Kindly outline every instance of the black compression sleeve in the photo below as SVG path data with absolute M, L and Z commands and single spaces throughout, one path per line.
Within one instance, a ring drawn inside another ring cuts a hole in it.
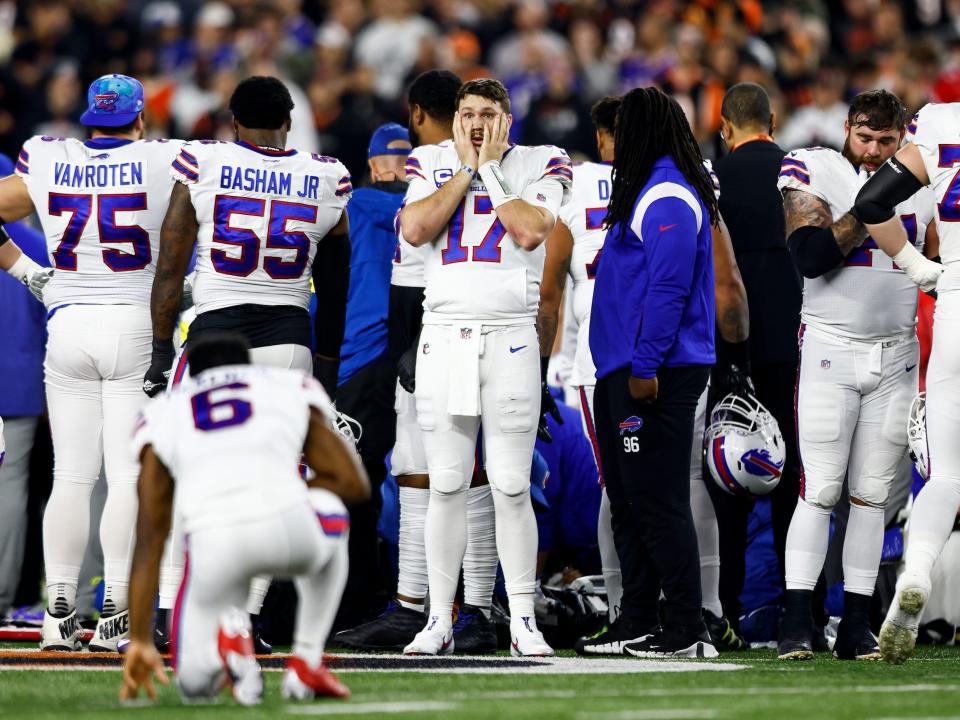
M 788 238 L 787 242 L 790 253 L 802 275 L 807 278 L 816 278 L 837 267 L 844 261 L 844 257 L 830 228 L 822 228 L 810 226 L 804 226 L 796 229 Z
M 863 224 L 879 224 L 893 217 L 897 205 L 913 196 L 923 185 L 906 166 L 899 162 L 894 156 L 885 162 L 864 185 L 859 192 L 851 212 Z
M 5 228 L 3 226 L 6 221 L 0 216 L 0 246 L 1 246 L 11 239 Z
M 351 246 L 348 234 L 328 235 L 319 242 L 312 272 L 317 299 L 317 310 L 314 321 L 315 341 L 316 353 L 329 358 L 339 358 L 344 334 L 350 270 Z

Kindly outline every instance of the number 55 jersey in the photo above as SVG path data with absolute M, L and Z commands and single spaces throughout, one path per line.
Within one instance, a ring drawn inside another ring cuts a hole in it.
M 188 187 L 199 224 L 194 300 L 198 314 L 242 304 L 287 305 L 308 309 L 310 296 L 310 271 L 319 241 L 338 223 L 352 191 L 349 173 L 336 158 L 291 150 L 275 150 L 241 142 L 200 141 L 186 144 L 170 167 L 171 176 Z
M 155 271 L 160 229 L 166 211 L 173 181 L 169 178 L 169 167 L 184 142 L 179 140 L 131 140 L 104 136 L 84 141 L 38 135 L 28 140 L 19 154 L 15 171 L 24 181 L 41 221 L 52 266 L 57 270 L 43 293 L 48 309 L 72 303 L 92 305 L 117 304 L 148 305 Z

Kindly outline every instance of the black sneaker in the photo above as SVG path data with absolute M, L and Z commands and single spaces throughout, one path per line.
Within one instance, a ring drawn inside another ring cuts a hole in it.
M 826 628 L 814 624 L 811 636 L 811 642 L 812 648 L 815 653 L 830 652 L 831 650 L 829 642 L 826 635 Z
M 808 635 L 781 634 L 777 645 L 778 659 L 783 660 L 809 660 L 813 658 L 813 649 L 810 636 Z
M 391 601 L 381 615 L 373 620 L 350 629 L 339 632 L 330 641 L 330 645 L 349 649 L 366 651 L 385 650 L 403 650 L 426 624 L 427 620 L 425 613 L 411 610 L 400 605 L 395 601 Z
M 812 660 L 814 650 L 813 645 L 814 628 L 810 610 L 812 591 L 806 590 L 787 590 L 784 599 L 784 615 L 780 624 L 778 643 L 778 660 Z
M 612 623 L 591 636 L 579 638 L 573 646 L 578 655 L 625 655 L 624 647 L 629 643 L 638 641 L 651 633 L 652 629 L 639 629 L 635 622 L 631 622 L 621 615 Z
M 844 617 L 839 625 L 833 651 L 835 657 L 842 660 L 881 660 L 881 654 L 877 640 L 870 630 L 867 617 Z
M 482 654 L 495 652 L 497 648 L 497 640 L 496 631 L 493 624 L 479 608 L 465 603 L 460 608 L 457 618 L 452 627 L 455 653 L 462 654 Z
M 650 634 L 636 642 L 626 644 L 624 648 L 627 654 L 642 658 L 662 658 L 667 657 L 690 658 L 716 658 L 719 654 L 712 642 L 705 626 L 701 622 L 700 626 L 659 626 Z
M 715 615 L 707 609 L 703 609 L 703 616 L 711 639 L 713 643 L 718 649 L 727 650 L 742 650 L 746 648 L 746 642 L 739 636 L 725 616 L 719 617 Z

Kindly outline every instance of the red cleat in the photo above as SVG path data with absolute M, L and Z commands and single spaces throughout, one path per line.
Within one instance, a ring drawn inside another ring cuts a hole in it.
M 223 662 L 229 686 L 236 701 L 243 705 L 258 705 L 262 699 L 263 685 L 261 671 L 254 654 L 253 635 L 248 614 L 232 607 L 221 615 L 218 637 L 218 652 Z
M 309 667 L 305 660 L 297 656 L 291 656 L 288 660 L 282 683 L 282 694 L 285 699 L 306 700 L 311 700 L 317 697 L 349 698 L 351 694 L 349 689 L 323 664 L 315 669 Z

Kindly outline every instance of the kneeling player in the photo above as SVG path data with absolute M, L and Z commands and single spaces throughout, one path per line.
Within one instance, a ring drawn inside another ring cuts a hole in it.
M 182 695 L 187 699 L 212 698 L 228 683 L 239 703 L 257 704 L 262 695 L 261 671 L 253 655 L 250 621 L 243 608 L 251 578 L 262 574 L 295 578 L 300 600 L 292 655 L 283 680 L 283 696 L 306 700 L 319 695 L 346 697 L 350 693 L 322 664 L 322 653 L 346 580 L 348 515 L 342 501 L 353 502 L 369 497 L 369 483 L 355 453 L 329 425 L 335 411 L 320 384 L 299 371 L 249 366 L 249 347 L 240 336 L 223 334 L 196 341 L 188 353 L 193 378 L 145 407 L 135 429 L 133 446 L 142 463 L 138 489 L 140 504 L 130 590 L 131 643 L 127 651 L 121 699 L 135 698 L 141 685 L 154 697 L 151 674 L 166 683 L 162 662 L 152 643 L 151 609 L 158 587 L 159 564 L 170 525 L 176 480 L 176 512 L 185 529 L 187 562 L 174 616 L 173 663 Z M 305 485 L 297 473 L 301 451 L 317 477 Z

